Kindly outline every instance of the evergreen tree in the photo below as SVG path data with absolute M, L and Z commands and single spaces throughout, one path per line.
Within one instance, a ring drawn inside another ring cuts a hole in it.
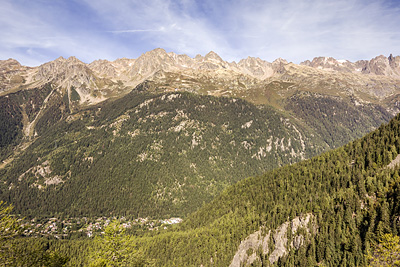
M 117 267 L 129 266 L 133 267 L 144 266 L 148 264 L 143 257 L 134 244 L 131 236 L 125 234 L 125 229 L 118 220 L 113 220 L 105 229 L 104 236 L 95 238 L 90 257 L 91 267 Z
M 9 255 L 10 249 L 10 245 L 9 241 L 18 234 L 17 229 L 18 231 L 17 224 L 17 219 L 13 216 L 11 214 L 13 207 L 9 205 L 2 201 L 0 201 L 0 261 L 2 265 L 6 265 L 10 264 L 10 259 Z

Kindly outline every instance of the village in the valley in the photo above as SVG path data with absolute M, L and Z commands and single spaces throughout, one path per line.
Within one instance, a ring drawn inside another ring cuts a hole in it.
M 80 218 L 61 218 L 52 218 L 40 219 L 36 218 L 29 220 L 23 220 L 21 224 L 23 235 L 28 236 L 51 236 L 60 239 L 83 236 L 92 237 L 103 234 L 106 227 L 114 220 L 118 220 L 122 228 L 126 230 L 126 232 L 133 232 L 132 233 L 149 231 L 166 230 L 171 225 L 180 223 L 183 219 L 179 218 L 172 218 L 161 220 L 153 220 L 146 218 L 128 219 L 124 217 L 118 218 L 114 217 L 110 218 L 105 217 L 91 218 L 84 217 Z

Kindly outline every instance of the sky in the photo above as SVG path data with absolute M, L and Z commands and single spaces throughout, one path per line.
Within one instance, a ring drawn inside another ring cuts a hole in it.
M 238 61 L 249 56 L 261 58 L 270 62 L 280 57 L 295 63 L 321 56 L 326 56 L 353 61 L 372 58 L 379 55 L 400 55 L 400 0 L 213 0 L 0 0 L 0 60 L 12 58 L 27 66 L 37 66 L 62 56 L 66 58 L 73 56 L 87 63 L 100 59 L 114 60 L 118 58 L 137 58 L 143 53 L 158 48 L 162 48 L 169 52 L 188 55 L 194 57 L 198 54 L 204 55 L 210 51 L 214 51 L 227 61 Z

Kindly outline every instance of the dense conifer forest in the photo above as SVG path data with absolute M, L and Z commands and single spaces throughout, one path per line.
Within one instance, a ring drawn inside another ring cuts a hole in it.
M 1 139 L 3 160 L 14 151 L 15 155 L 7 166 L 1 170 L 0 199 L 13 204 L 15 212 L 29 218 L 61 216 L 102 216 L 107 215 L 161 218 L 176 216 L 183 217 L 215 198 L 226 187 L 250 176 L 259 175 L 268 170 L 305 159 L 342 145 L 377 127 L 390 119 L 390 114 L 378 106 L 370 104 L 355 109 L 351 100 L 311 93 L 298 92 L 286 101 L 286 112 L 265 104 L 257 106 L 241 99 L 199 95 L 186 92 L 158 93 L 157 87 L 151 82 L 145 82 L 123 97 L 106 101 L 95 106 L 77 109 L 74 105 L 76 98 L 70 100 L 67 92 L 54 90 L 50 83 L 41 88 L 19 91 L 0 98 L 7 107 L 0 119 L 5 130 Z M 24 138 L 22 131 L 31 124 L 32 133 Z M 20 148 L 24 142 L 29 142 L 25 150 Z
M 169 229 L 150 232 L 139 237 L 129 237 L 129 243 L 135 248 L 134 258 L 139 259 L 138 263 L 159 266 L 229 266 L 242 240 L 262 228 L 261 236 L 265 236 L 268 230 L 273 230 L 284 223 L 304 214 L 311 214 L 315 219 L 314 231 L 298 230 L 306 236 L 301 247 L 288 251 L 273 264 L 279 266 L 366 266 L 379 250 L 377 245 L 387 233 L 395 237 L 400 229 L 399 217 L 400 189 L 399 166 L 390 165 L 400 152 L 400 116 L 398 115 L 388 123 L 362 138 L 337 149 L 305 161 L 275 169 L 264 174 L 240 181 L 224 190 L 218 197 L 187 217 L 181 224 Z M 32 253 L 48 259 L 65 260 L 67 266 L 87 265 L 90 261 L 90 248 L 97 245 L 93 239 L 53 240 L 14 238 L 11 243 L 18 242 L 18 248 L 38 248 L 37 244 L 42 244 L 42 250 Z M 269 255 L 272 250 L 268 253 L 257 252 L 257 260 L 252 264 L 262 266 L 270 264 Z M 271 249 L 277 244 L 270 238 L 269 243 Z M 288 233 L 288 243 L 293 238 Z M 126 239 L 118 239 L 125 243 Z
M 271 63 L 258 58 L 249 57 L 238 62 L 225 61 L 213 51 L 193 58 L 158 48 L 143 54 L 136 59 L 98 60 L 88 64 L 74 57 L 56 59 L 36 67 L 24 66 L 14 59 L 0 60 L 0 266 L 300 266 L 400 266 L 400 115 L 391 118 L 400 111 L 399 57 L 385 56 L 354 62 L 325 57 L 314 58 L 298 65 L 280 58 Z

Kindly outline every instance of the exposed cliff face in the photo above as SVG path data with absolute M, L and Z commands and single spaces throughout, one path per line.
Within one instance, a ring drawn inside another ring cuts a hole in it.
M 266 61 L 261 60 L 260 58 L 248 57 L 248 58 L 240 60 L 237 66 L 244 74 L 247 74 L 251 76 L 260 78 L 261 79 L 265 79 L 272 76 L 274 73 L 274 69 L 272 64 Z
M 14 59 L 0 61 L 0 95 L 6 95 L 15 92 L 43 88 L 47 84 L 51 85 L 53 96 L 64 103 L 60 106 L 63 114 L 74 112 L 86 106 L 96 104 L 107 99 L 124 96 L 139 84 L 145 81 L 151 81 L 152 86 L 145 90 L 157 93 L 176 91 L 187 91 L 202 95 L 224 96 L 244 99 L 255 104 L 268 104 L 280 110 L 287 111 L 287 105 L 292 97 L 304 91 L 332 97 L 339 97 L 341 101 L 351 102 L 351 105 L 363 107 L 371 104 L 380 106 L 383 110 L 393 115 L 400 111 L 400 57 L 389 56 L 388 58 L 380 56 L 368 61 L 352 62 L 321 57 L 297 65 L 280 58 L 271 63 L 258 58 L 249 57 L 238 62 L 228 62 L 212 51 L 204 56 L 199 55 L 194 58 L 184 55 L 179 55 L 159 48 L 145 53 L 136 59 L 121 58 L 114 61 L 100 60 L 87 64 L 74 57 L 66 59 L 61 57 L 55 60 L 33 68 L 22 66 Z M 35 105 L 35 110 L 47 108 Z M 50 98 L 48 107 L 54 106 Z M 30 127 L 28 133 L 34 133 L 34 129 Z
M 238 62 L 228 62 L 212 51 L 204 56 L 199 55 L 194 58 L 184 55 L 178 55 L 159 48 L 145 53 L 136 59 L 121 58 L 114 61 L 100 60 L 87 64 L 74 57 L 66 59 L 61 57 L 55 60 L 33 68 L 21 66 L 18 62 L 12 59 L 0 61 L 0 96 L 19 91 L 24 94 L 29 90 L 44 88 L 46 84 L 51 85 L 52 96 L 63 102 L 60 106 L 62 114 L 70 113 L 111 98 L 124 96 L 139 84 L 145 81 L 151 81 L 152 86 L 145 89 L 155 93 L 164 93 L 174 91 L 187 91 L 202 95 L 224 96 L 244 99 L 255 104 L 267 104 L 283 111 L 287 111 L 287 103 L 294 96 L 303 91 L 335 97 L 340 97 L 340 101 L 351 102 L 351 105 L 364 107 L 371 104 L 378 105 L 386 112 L 394 114 L 400 111 L 400 79 L 396 76 L 399 72 L 400 58 L 391 56 L 387 58 L 380 56 L 368 61 L 359 61 L 355 63 L 327 58 L 316 58 L 301 65 L 290 63 L 280 58 L 271 63 L 258 58 L 249 57 Z M 35 104 L 34 110 L 46 109 Z M 47 107 L 54 106 L 52 97 Z M 29 128 L 29 133 L 34 133 L 34 129 Z
M 113 66 L 117 63 L 111 63 L 110 61 L 106 60 L 96 60 L 89 64 L 89 68 L 93 70 L 93 71 L 97 73 L 101 76 L 108 77 L 118 77 L 118 73 L 116 70 L 115 66 Z
M 29 68 L 21 65 L 19 62 L 13 59 L 10 59 L 6 60 L 0 60 L 0 93 L 5 92 L 25 82 L 23 75 Z
M 317 57 L 310 61 L 308 60 L 301 63 L 301 65 L 309 66 L 314 68 L 328 70 L 332 70 L 344 72 L 353 72 L 357 70 L 354 68 L 354 64 L 350 62 L 347 60 L 337 60 L 331 57 Z M 361 69 L 358 70 L 361 71 Z
M 61 87 L 78 86 L 81 84 L 85 83 L 89 85 L 95 85 L 94 80 L 96 79 L 92 76 L 92 72 L 85 64 L 74 57 L 71 57 L 67 59 L 61 57 L 53 61 L 46 63 L 38 67 L 37 72 L 33 76 L 31 81 L 38 81 L 42 83 L 53 82 L 57 82 Z
M 227 62 L 214 52 L 210 52 L 204 56 L 199 55 L 194 58 L 184 55 L 179 55 L 172 52 L 168 53 L 163 49 L 158 48 L 143 54 L 136 59 L 121 58 L 114 61 L 99 60 L 86 64 L 73 57 L 66 59 L 61 57 L 55 60 L 34 68 L 23 67 L 16 61 L 11 59 L 0 61 L 0 79 L 2 86 L 0 90 L 5 93 L 14 90 L 34 88 L 49 82 L 67 91 L 70 97 L 72 87 L 79 93 L 80 104 L 93 104 L 103 100 L 129 92 L 132 88 L 146 80 L 151 80 L 155 82 L 162 92 L 181 90 L 218 96 L 225 96 L 240 97 L 257 104 L 268 104 L 279 105 L 277 99 L 289 96 L 299 90 L 313 91 L 345 96 L 354 96 L 360 103 L 380 101 L 400 93 L 400 57 L 388 56 L 390 57 L 379 56 L 373 59 L 354 62 L 324 57 L 315 58 L 297 65 L 280 58 L 271 63 L 258 58 L 249 57 L 238 62 Z M 280 88 L 273 86 L 275 82 L 286 83 Z M 394 114 L 399 110 L 388 107 Z M 266 89 L 273 87 L 273 91 Z
M 381 75 L 385 76 L 389 76 L 400 77 L 400 66 L 399 68 L 400 57 L 393 57 L 391 54 L 387 59 L 386 57 L 381 55 L 381 56 L 376 57 L 368 62 L 367 62 L 363 68 L 363 73 Z
M 317 230 L 317 224 L 314 215 L 309 213 L 302 216 L 296 217 L 292 220 L 284 223 L 274 230 L 268 230 L 267 226 L 262 227 L 242 241 L 229 267 L 250 266 L 256 262 L 266 263 L 260 257 L 260 255 L 267 260 L 268 264 L 273 264 L 278 261 L 280 257 L 286 255 L 289 251 L 293 249 L 297 250 L 302 246 L 309 242 L 310 238 L 316 234 Z
M 331 57 L 317 57 L 310 61 L 308 60 L 301 63 L 301 65 L 309 66 L 314 68 L 326 70 L 330 71 L 334 71 L 350 73 L 359 73 L 366 74 L 400 78 L 400 56 L 394 57 L 391 55 L 388 57 L 381 55 L 369 60 L 361 60 L 353 63 L 347 60 L 337 60 Z

